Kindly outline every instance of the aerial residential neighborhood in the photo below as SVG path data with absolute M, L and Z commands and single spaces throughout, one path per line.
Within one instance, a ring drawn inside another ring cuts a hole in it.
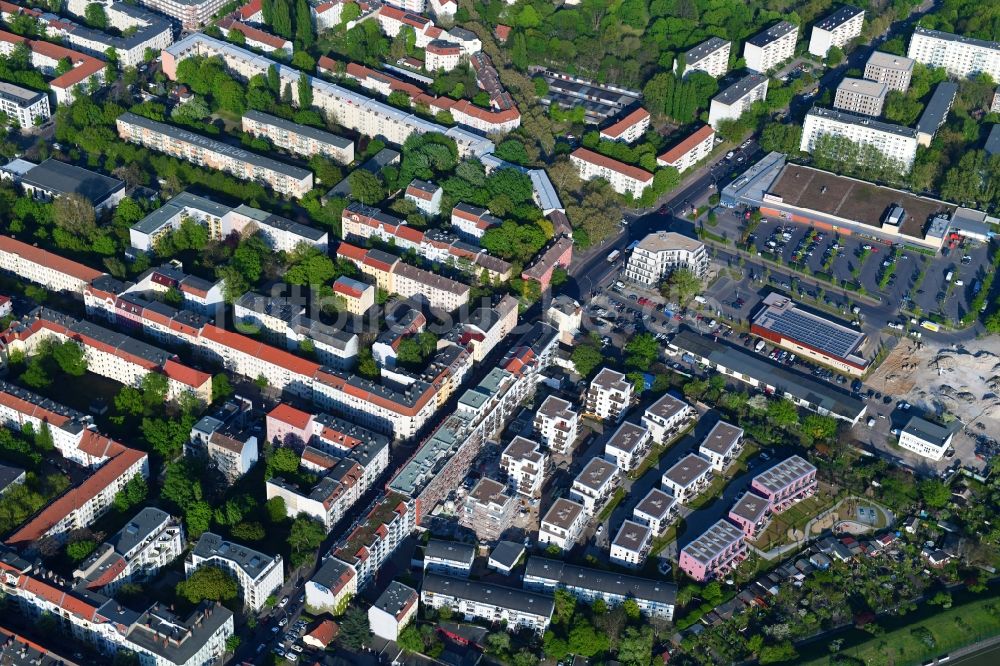
M 1000 284 L 1000 5 L 969 0 L 861 1 L 611 0 L 237 0 L 0 0 L 0 664 L 25 665 L 634 666 L 745 664 L 994 664 L 1000 640 L 1000 530 L 993 524 L 1000 507 Z

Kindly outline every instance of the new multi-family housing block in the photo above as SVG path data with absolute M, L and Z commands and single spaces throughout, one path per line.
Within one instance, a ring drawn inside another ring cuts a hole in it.
M 548 455 L 542 451 L 538 443 L 517 435 L 504 450 L 501 456 L 500 467 L 507 475 L 510 485 L 517 493 L 532 498 L 540 496 L 548 462 Z
M 194 30 L 210 21 L 227 3 L 223 0 L 141 0 L 140 4 L 170 17 L 181 23 L 182 27 L 188 30 Z
M 747 557 L 748 551 L 743 531 L 724 519 L 715 523 L 696 539 L 681 549 L 678 565 L 687 575 L 699 582 L 723 577 L 738 566 Z
M 744 45 L 744 58 L 748 69 L 761 73 L 766 73 L 781 63 L 793 57 L 798 34 L 798 26 L 788 21 L 782 21 L 747 39 Z
M 680 460 L 663 474 L 661 481 L 664 489 L 672 494 L 676 501 L 680 504 L 687 503 L 706 489 L 712 480 L 712 465 L 704 458 L 692 452 Z
M 677 586 L 672 583 L 577 566 L 559 561 L 533 556 L 528 559 L 523 580 L 525 589 L 542 591 L 551 594 L 557 589 L 565 590 L 578 599 L 587 603 L 600 599 L 610 606 L 619 606 L 629 598 L 635 601 L 643 614 L 669 621 L 673 619 L 676 602 Z
M 867 117 L 839 111 L 813 107 L 807 114 L 804 122 L 800 150 L 811 153 L 820 137 L 827 136 L 843 137 L 855 143 L 874 147 L 887 158 L 897 161 L 905 170 L 909 171 L 915 159 L 918 142 L 916 129 L 883 122 Z
M 480 540 L 497 541 L 512 524 L 517 504 L 515 497 L 507 492 L 507 488 L 504 484 L 485 477 L 479 480 L 469 493 L 464 502 L 459 520 L 460 524 L 472 530 Z
M 653 442 L 664 444 L 694 416 L 694 410 L 685 402 L 669 394 L 665 394 L 643 412 L 642 423 L 649 432 Z
M 632 111 L 610 126 L 600 131 L 600 138 L 612 141 L 619 141 L 630 144 L 640 139 L 649 127 L 650 123 L 650 113 L 641 107 Z
M 354 567 L 335 557 L 327 556 L 315 573 L 305 584 L 306 603 L 309 607 L 332 613 L 340 612 L 349 600 L 357 593 L 358 587 L 357 573 Z
M 436 539 L 431 538 L 425 545 L 423 569 L 424 573 L 435 573 L 455 577 L 468 577 L 471 573 L 476 554 L 476 546 L 472 544 Z
M 731 42 L 717 37 L 712 37 L 683 53 L 684 74 L 694 71 L 702 71 L 717 79 L 725 75 L 729 68 L 729 64 L 731 48 Z M 677 71 L 679 64 L 678 60 L 674 61 L 674 71 Z
M 709 125 L 716 129 L 722 121 L 738 119 L 747 111 L 754 102 L 761 101 L 766 98 L 769 78 L 758 72 L 750 72 L 711 99 L 709 118 Z
M 652 438 L 648 429 L 640 425 L 630 422 L 623 422 L 605 444 L 605 457 L 616 464 L 618 468 L 627 473 L 638 467 L 651 448 Z
M 171 125 L 126 112 L 117 119 L 118 134 L 121 138 L 196 164 L 226 172 L 238 178 L 267 185 L 277 193 L 287 196 L 300 198 L 313 188 L 313 174 L 307 170 L 272 159 Z
M 681 173 L 694 166 L 710 154 L 715 141 L 715 130 L 709 125 L 704 125 L 657 158 L 657 164 L 662 167 L 668 166 L 673 167 Z
M 318 154 L 328 157 L 341 164 L 349 164 L 354 161 L 354 144 L 351 140 L 317 128 L 300 124 L 255 110 L 249 110 L 244 113 L 242 120 L 242 130 L 254 136 L 266 138 L 276 147 L 304 157 L 311 157 Z
M 579 416 L 572 408 L 571 403 L 555 396 L 550 395 L 543 401 L 535 415 L 533 424 L 535 430 L 543 440 L 551 451 L 563 455 L 571 453 L 577 437 Z
M 612 541 L 610 547 L 610 562 L 630 568 L 639 568 L 644 564 L 652 543 L 652 531 L 649 526 L 630 520 L 624 520 L 621 525 L 616 536 Z
M 245 475 L 258 460 L 259 444 L 250 415 L 252 408 L 252 402 L 237 397 L 228 401 L 201 418 L 193 427 L 188 442 L 185 446 L 185 455 L 203 455 L 210 465 L 220 472 L 228 483 L 234 483 Z
M 28 89 L 5 82 L 0 82 L 0 111 L 15 121 L 21 128 L 30 128 L 44 121 L 50 117 L 51 113 L 48 96 L 44 93 Z
M 565 498 L 557 498 L 541 520 L 538 539 L 540 544 L 552 544 L 565 551 L 570 550 L 576 543 L 586 526 L 587 520 L 587 513 L 582 503 Z
M 494 584 L 433 574 L 424 576 L 421 592 L 421 602 L 429 608 L 438 609 L 446 607 L 468 620 L 477 619 L 512 629 L 526 628 L 540 635 L 548 628 L 554 608 L 554 597 L 534 593 L 520 589 L 506 587 Z
M 182 554 L 184 547 L 183 530 L 180 523 L 163 510 L 152 507 L 146 507 L 140 511 L 115 535 L 103 543 L 77 567 L 73 574 L 74 581 L 90 589 L 112 597 L 124 583 L 145 581 Z
M 951 445 L 955 430 L 954 428 L 947 428 L 915 416 L 910 418 L 906 425 L 899 431 L 898 442 L 900 447 L 934 461 L 941 461 Z
M 231 574 L 237 581 L 244 606 L 248 611 L 259 612 L 264 606 L 269 596 L 281 587 L 283 580 L 283 561 L 280 555 L 270 556 L 237 543 L 224 540 L 220 535 L 205 531 L 201 536 L 185 562 L 185 573 L 189 577 L 199 568 L 205 566 L 215 566 Z
M 837 47 L 842 49 L 853 39 L 860 36 L 864 21 L 864 10 L 846 4 L 822 19 L 813 26 L 808 49 L 810 53 L 821 58 L 826 58 L 831 47 Z
M 589 461 L 575 478 L 569 492 L 569 497 L 583 504 L 587 515 L 591 517 L 597 514 L 611 497 L 620 482 L 621 470 L 613 463 L 599 457 L 595 457 Z
M 932 30 L 917 26 L 912 34 L 907 55 L 911 59 L 925 65 L 944 68 L 952 77 L 964 78 L 975 74 L 984 73 L 988 75 L 994 80 L 1000 80 L 1000 42 L 987 41 L 940 31 Z
M 599 419 L 618 422 L 630 406 L 635 386 L 623 374 L 607 368 L 603 368 L 592 381 L 588 389 L 585 402 L 584 413 Z
M 743 449 L 743 429 L 721 420 L 711 429 L 699 446 L 699 453 L 711 463 L 713 471 L 722 472 L 739 456 Z
M 772 513 L 780 513 L 796 503 L 813 495 L 817 491 L 816 467 L 798 455 L 794 455 L 777 463 L 769 469 L 755 476 L 751 483 L 752 490 L 768 500 Z
M 766 527 L 770 520 L 771 514 L 770 502 L 753 491 L 747 491 L 739 498 L 730 510 L 728 516 L 731 521 L 741 528 L 747 540 L 756 540 Z
M 909 89 L 914 63 L 912 59 L 879 51 L 874 51 L 867 61 L 864 72 L 864 78 L 885 84 L 889 89 L 905 92 Z
M 649 527 L 654 538 L 661 536 L 677 513 L 677 501 L 673 496 L 657 488 L 652 488 L 647 494 L 635 507 L 633 511 L 634 520 Z
M 884 103 L 889 90 L 885 84 L 875 81 L 845 77 L 837 87 L 833 104 L 834 108 L 858 114 L 876 117 L 882 114 Z
M 620 194 L 628 194 L 638 199 L 653 181 L 653 174 L 634 166 L 626 164 L 580 146 L 570 156 L 570 161 L 576 168 L 581 179 L 588 180 L 599 178 L 606 180 L 614 190 Z

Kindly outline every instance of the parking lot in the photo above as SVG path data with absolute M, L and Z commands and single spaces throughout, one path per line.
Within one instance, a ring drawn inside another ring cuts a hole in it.
M 902 307 L 919 314 L 938 312 L 947 319 L 956 320 L 968 312 L 969 303 L 976 295 L 988 261 L 988 247 L 984 244 L 964 241 L 934 257 L 877 239 L 856 235 L 843 235 L 803 225 L 764 219 L 748 238 L 747 248 L 762 258 L 777 262 L 793 271 L 844 286 L 856 285 L 887 304 Z M 738 210 L 721 210 L 720 225 L 729 229 L 729 237 L 738 237 L 743 220 Z

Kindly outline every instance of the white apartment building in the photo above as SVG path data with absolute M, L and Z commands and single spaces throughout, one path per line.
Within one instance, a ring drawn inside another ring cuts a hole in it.
M 589 386 L 586 398 L 584 413 L 599 419 L 615 422 L 619 421 L 630 406 L 634 391 L 634 386 L 623 374 L 608 368 L 602 368 Z
M 305 584 L 306 603 L 308 607 L 324 611 L 332 614 L 342 612 L 350 598 L 358 593 L 356 569 L 334 557 L 326 557 L 317 571 Z
M 306 76 L 313 89 L 313 106 L 336 118 L 339 125 L 369 137 L 380 136 L 391 143 L 401 146 L 412 133 L 438 132 L 455 140 L 461 157 L 480 157 L 493 152 L 494 142 L 482 136 L 457 127 L 448 128 L 316 77 Z M 302 72 L 268 58 L 200 33 L 192 33 L 163 51 L 162 61 L 164 74 L 175 81 L 177 63 L 186 58 L 197 55 L 208 57 L 220 56 L 231 73 L 247 80 L 257 74 L 266 76 L 271 65 L 277 69 L 282 88 L 287 84 L 292 92 L 293 102 L 298 100 L 298 85 Z M 380 14 L 388 8 L 383 5 Z
M 954 435 L 955 429 L 941 426 L 918 417 L 912 417 L 900 431 L 898 441 L 900 447 L 934 461 L 941 461 L 951 445 Z
M 885 84 L 890 90 L 907 91 L 910 84 L 914 63 L 912 59 L 879 51 L 874 51 L 867 61 L 864 72 L 864 78 Z
M 47 41 L 29 40 L 10 33 L 2 33 L 6 36 L 0 40 L 0 55 L 10 56 L 17 44 L 26 43 L 31 52 L 31 66 L 46 75 L 54 77 L 49 83 L 58 104 L 69 104 L 80 94 L 94 92 L 103 85 L 106 63 L 100 59 Z M 60 62 L 67 59 L 74 67 L 62 75 L 55 75 Z
M 672 494 L 678 504 L 683 504 L 688 502 L 706 489 L 711 481 L 712 477 L 712 467 L 710 462 L 696 454 L 690 453 L 665 472 L 661 480 L 663 488 Z
M 201 26 L 207 24 L 227 3 L 223 0 L 140 0 L 140 4 L 153 10 L 166 15 L 178 21 L 187 30 L 196 30 Z
M 986 41 L 939 31 L 926 29 L 916 26 L 911 38 L 907 56 L 915 61 L 925 65 L 944 68 L 951 77 L 965 78 L 978 73 L 988 74 L 994 81 L 1000 80 L 1000 42 Z
M 41 19 L 47 30 L 47 36 L 61 38 L 64 42 L 92 55 L 103 58 L 109 49 L 114 49 L 121 67 L 136 67 L 144 61 L 147 50 L 157 52 L 173 43 L 173 30 L 169 20 L 157 14 L 122 2 L 104 0 L 99 2 L 103 7 L 109 28 L 116 30 L 117 34 L 76 24 L 63 18 L 44 14 Z M 72 0 L 65 5 L 70 12 L 82 18 L 89 3 L 84 0 Z
M 619 469 L 627 473 L 638 467 L 651 448 L 652 440 L 650 433 L 647 429 L 637 424 L 625 421 L 605 444 L 605 458 L 615 463 Z
M 635 198 L 639 198 L 645 190 L 653 181 L 653 174 L 641 169 L 610 158 L 580 146 L 570 156 L 570 161 L 576 168 L 581 179 L 586 180 L 601 178 L 607 181 L 611 185 L 612 189 L 620 194 L 629 194 Z
M 271 159 L 180 128 L 126 112 L 117 118 L 117 129 L 121 138 L 196 164 L 228 173 L 240 179 L 261 183 L 272 188 L 276 193 L 291 197 L 300 198 L 313 188 L 313 174 L 308 170 Z
M 856 7 L 846 5 L 841 7 L 815 24 L 812 29 L 809 45 L 809 53 L 822 58 L 826 58 L 830 48 L 835 46 L 842 49 L 853 39 L 860 36 L 864 21 L 864 11 Z
M 611 497 L 621 480 L 621 470 L 613 463 L 599 457 L 595 457 L 584 467 L 574 480 L 569 493 L 569 497 L 581 503 L 589 517 L 595 516 Z
M 507 475 L 510 486 L 519 494 L 531 498 L 540 497 L 545 478 L 548 462 L 548 455 L 542 451 L 539 444 L 523 437 L 517 435 L 504 450 L 501 456 L 500 467 Z
M 654 538 L 661 536 L 677 514 L 677 501 L 673 496 L 657 488 L 652 488 L 647 494 L 636 506 L 633 511 L 634 520 L 649 527 Z
M 641 568 L 645 562 L 652 543 L 652 530 L 646 525 L 630 520 L 624 520 L 610 546 L 610 561 L 614 564 L 635 569 Z
M 669 394 L 664 394 L 654 403 L 647 408 L 642 417 L 642 423 L 649 432 L 653 442 L 664 444 L 685 425 L 690 419 L 696 415 L 695 410 L 685 402 Z
M 565 551 L 571 550 L 581 535 L 587 523 L 587 512 L 581 503 L 565 498 L 557 498 L 545 514 L 541 521 L 538 539 L 540 545 L 552 544 Z
M 571 454 L 578 435 L 579 417 L 568 401 L 549 395 L 542 403 L 536 413 L 533 424 L 535 430 L 543 440 L 548 448 L 555 453 L 562 455 Z
M 739 456 L 743 448 L 743 429 L 721 420 L 713 426 L 699 447 L 699 453 L 711 463 L 714 472 L 723 472 Z
M 644 237 L 633 250 L 626 265 L 624 273 L 625 279 L 649 288 L 656 288 L 672 271 L 681 268 L 691 271 L 696 277 L 702 279 L 707 275 L 709 260 L 704 244 L 699 241 L 675 232 L 657 231 Z
M 432 538 L 427 543 L 424 549 L 424 558 L 423 569 L 424 573 L 433 573 L 455 577 L 469 577 L 476 555 L 476 546 L 472 544 L 441 540 Z
M 728 71 L 732 43 L 717 37 L 712 37 L 684 53 L 684 75 L 693 71 L 702 71 L 717 79 L 725 75 Z M 678 60 L 674 61 L 674 72 L 678 70 Z
M 694 166 L 702 160 L 709 156 L 715 143 L 715 130 L 709 125 L 704 125 L 663 154 L 657 157 L 657 164 L 662 167 L 669 166 L 674 167 L 681 173 Z
M 457 203 L 451 212 L 451 225 L 455 232 L 467 240 L 478 242 L 488 229 L 502 225 L 502 219 L 492 215 L 488 209 L 480 208 L 464 203 Z
M 431 217 L 436 217 L 440 212 L 441 201 L 443 194 L 443 189 L 439 186 L 433 183 L 418 179 L 414 179 L 407 187 L 404 194 L 404 198 L 414 203 L 418 210 Z
M 546 320 L 558 330 L 560 342 L 571 347 L 583 324 L 583 309 L 577 301 L 565 294 L 560 294 L 552 299 L 545 313 Z
M 4 113 L 22 128 L 31 128 L 49 118 L 51 114 L 48 96 L 44 93 L 24 88 L 5 82 L 0 82 L 0 112 Z
M 343 6 L 346 4 L 343 0 L 329 0 L 316 4 L 310 4 L 310 9 L 317 32 L 323 32 L 337 27 L 341 24 Z
M 418 609 L 419 595 L 415 589 L 393 580 L 368 611 L 369 624 L 373 634 L 387 641 L 394 641 L 398 640 L 400 632 L 406 627 L 416 614 Z
M 642 138 L 650 124 L 650 113 L 641 107 L 634 110 L 610 126 L 600 131 L 600 138 L 612 141 L 619 141 L 630 144 L 635 142 Z
M 82 295 L 86 286 L 93 280 L 101 276 L 102 272 L 7 236 L 0 235 L 0 270 L 17 276 L 22 280 L 41 285 L 51 291 L 66 291 Z
M 766 99 L 769 79 L 761 73 L 751 72 L 721 92 L 712 99 L 710 107 L 709 123 L 713 128 L 718 129 L 719 123 L 725 120 L 736 120 L 747 111 L 754 102 Z
M 911 169 L 915 159 L 918 142 L 917 130 L 849 113 L 813 107 L 807 114 L 804 122 L 800 150 L 811 153 L 819 136 L 830 135 L 843 137 L 855 143 L 873 146 L 888 158 L 898 161 L 907 172 Z
M 525 589 L 541 591 L 551 595 L 557 589 L 563 589 L 578 599 L 590 604 L 597 599 L 601 599 L 610 606 L 617 606 L 629 599 L 635 600 L 644 616 L 673 620 L 677 589 L 675 584 L 657 580 L 640 578 L 623 574 L 582 567 L 540 557 L 529 557 L 522 582 Z
M 884 103 L 889 89 L 884 83 L 863 79 L 845 77 L 837 87 L 833 105 L 837 109 L 867 116 L 877 117 L 882 114 Z
M 35 433 L 40 433 L 47 427 L 55 448 L 63 457 L 85 467 L 95 468 L 108 459 L 108 452 L 96 443 L 102 440 L 109 441 L 93 429 L 92 417 L 31 392 L 19 386 L 0 380 L 0 424 L 11 430 L 22 431 L 27 427 Z
M 185 563 L 185 573 L 189 578 L 194 571 L 203 566 L 215 566 L 229 572 L 237 581 L 245 608 L 251 612 L 259 612 L 264 606 L 269 596 L 281 587 L 283 580 L 283 562 L 280 555 L 270 556 L 233 542 L 226 541 L 220 536 L 210 532 L 204 532 L 200 537 Z
M 794 56 L 795 47 L 798 35 L 798 26 L 787 21 L 782 21 L 748 39 L 744 45 L 744 57 L 747 68 L 759 73 L 767 73 L 778 65 Z
M 140 511 L 118 532 L 110 539 L 101 544 L 73 573 L 74 581 L 82 584 L 87 588 L 112 597 L 124 583 L 148 580 L 183 553 L 184 547 L 183 530 L 179 522 L 164 511 L 153 507 L 146 507 Z
M 449 41 L 441 39 L 434 39 L 429 42 L 425 48 L 425 69 L 429 72 L 435 72 L 439 71 L 448 72 L 458 67 L 462 54 L 462 50 L 459 44 Z
M 505 626 L 509 631 L 526 628 L 540 635 L 548 628 L 554 608 L 554 598 L 518 589 L 465 579 L 453 578 L 436 574 L 430 574 L 424 577 L 420 600 L 425 606 L 435 609 L 446 607 L 468 620 L 481 619 L 493 624 Z
M 353 141 L 313 127 L 300 124 L 254 110 L 249 110 L 244 113 L 242 120 L 242 130 L 254 136 L 266 138 L 276 147 L 307 158 L 319 154 L 345 165 L 353 163 L 355 154 Z

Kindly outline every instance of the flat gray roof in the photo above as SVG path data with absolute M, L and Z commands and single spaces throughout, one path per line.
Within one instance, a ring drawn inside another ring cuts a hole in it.
M 427 543 L 425 549 L 425 557 L 431 557 L 439 559 L 461 562 L 470 566 L 474 560 L 476 551 L 476 547 L 472 544 L 434 539 L 430 539 Z
M 807 114 L 818 117 L 829 118 L 837 122 L 850 125 L 860 125 L 867 126 L 875 130 L 908 138 L 916 138 L 917 130 L 907 127 L 877 120 L 869 116 L 813 106 Z
M 815 27 L 828 31 L 832 31 L 850 20 L 859 14 L 864 14 L 862 9 L 848 5 L 844 5 L 815 24 Z
M 125 112 L 117 119 L 123 122 L 150 130 L 164 135 L 176 140 L 196 145 L 216 153 L 226 155 L 260 168 L 280 173 L 292 178 L 303 180 L 311 176 L 311 172 L 305 169 L 284 163 L 195 133 L 178 127 L 146 118 L 130 112 Z
M 709 562 L 719 554 L 744 537 L 743 531 L 727 520 L 721 519 L 711 526 L 701 535 L 682 549 L 696 560 L 703 563 Z
M 885 84 L 880 82 L 857 78 L 845 77 L 837 87 L 838 92 L 842 90 L 853 92 L 870 97 L 884 98 L 887 94 L 888 88 Z
M 892 54 L 879 51 L 874 51 L 867 61 L 866 66 L 870 65 L 888 69 L 894 69 L 902 71 L 912 71 L 915 61 L 909 58 L 899 55 Z
M 673 606 L 676 602 L 677 586 L 672 583 L 583 567 L 541 557 L 533 556 L 528 559 L 525 574 L 526 579 L 530 577 L 551 581 L 557 586 L 595 591 L 623 598 L 632 597 L 638 600 Z
M 983 40 L 941 31 L 928 29 L 918 26 L 914 28 L 914 35 L 920 35 L 943 40 L 957 42 L 974 46 L 986 49 L 1000 50 L 1000 42 Z
M 777 493 L 803 477 L 816 472 L 816 467 L 800 456 L 794 455 L 777 463 L 767 470 L 755 476 L 752 481 L 772 493 Z
M 244 113 L 243 117 L 259 123 L 269 125 L 334 146 L 339 149 L 346 149 L 354 145 L 351 140 L 314 127 L 297 123 L 255 110 L 249 110 Z
M 720 49 L 724 48 L 729 42 L 718 37 L 713 36 L 685 52 L 685 66 L 689 67 L 699 62 Z
M 623 521 L 613 542 L 614 545 L 633 551 L 639 551 L 648 542 L 651 532 L 648 526 L 627 519 Z
M 663 419 L 668 420 L 689 407 L 687 403 L 667 393 L 662 396 L 654 403 L 646 409 L 646 412 L 659 417 Z
M 497 543 L 490 554 L 489 559 L 497 562 L 503 566 L 510 568 L 517 564 L 517 563 L 526 550 L 523 544 L 504 540 Z
M 711 470 L 711 464 L 706 459 L 694 453 L 690 453 L 675 464 L 664 473 L 664 477 L 681 486 L 686 487 Z
M 481 582 L 463 578 L 458 578 L 429 573 L 424 576 L 422 591 L 481 603 L 492 606 L 514 610 L 547 618 L 551 617 L 554 607 L 554 598 L 520 589 Z
M 948 438 L 952 436 L 954 429 L 942 426 L 913 415 L 903 428 L 903 432 L 913 435 L 924 441 L 932 443 L 939 447 L 944 445 Z
M 543 517 L 541 522 L 550 524 L 564 529 L 568 529 L 584 511 L 584 507 L 577 502 L 566 498 L 558 498 L 552 505 Z
M 713 101 L 717 101 L 723 104 L 730 105 L 746 96 L 752 90 L 763 84 L 767 83 L 768 79 L 765 75 L 755 72 L 751 72 L 729 86 L 713 98 Z
M 643 426 L 630 422 L 624 422 L 607 442 L 606 446 L 613 447 L 621 451 L 630 452 L 636 449 L 640 442 L 649 435 L 649 431 Z
M 958 91 L 958 84 L 950 81 L 944 81 L 939 83 L 927 104 L 916 125 L 917 132 L 933 135 L 944 123 Z
M 770 504 L 768 500 L 750 491 L 746 491 L 736 502 L 730 512 L 736 515 L 755 523 L 763 517 L 769 508 Z
M 987 155 L 991 156 L 1000 153 L 1000 123 L 992 125 L 986 142 L 984 148 Z
M 86 169 L 50 158 L 32 168 L 21 177 L 21 181 L 56 195 L 62 195 L 75 193 L 83 196 L 96 206 L 100 204 L 112 194 L 126 187 L 123 181 Z
M 671 507 L 676 504 L 675 498 L 671 495 L 658 488 L 652 488 L 642 500 L 636 505 L 635 510 L 657 518 L 661 519 L 667 515 Z
M 713 452 L 718 453 L 723 455 L 730 451 L 737 441 L 743 434 L 743 429 L 724 421 L 719 420 L 705 438 L 700 446 Z
M 29 89 L 9 83 L 4 81 L 0 81 L 0 98 L 14 102 L 21 106 L 27 106 L 33 104 L 46 95 L 45 93 Z
M 200 537 L 192 552 L 199 557 L 208 558 L 217 557 L 231 561 L 244 570 L 251 579 L 257 579 L 271 564 L 276 558 L 237 543 L 224 540 L 221 536 L 210 532 L 205 532 Z
M 790 33 L 797 32 L 798 26 L 788 21 L 782 21 L 760 32 L 746 40 L 746 43 L 758 47 L 764 47 Z
M 584 467 L 574 480 L 574 485 L 578 483 L 583 486 L 593 490 L 597 490 L 604 486 L 608 481 L 614 477 L 618 470 L 616 465 L 601 458 L 595 457 Z

